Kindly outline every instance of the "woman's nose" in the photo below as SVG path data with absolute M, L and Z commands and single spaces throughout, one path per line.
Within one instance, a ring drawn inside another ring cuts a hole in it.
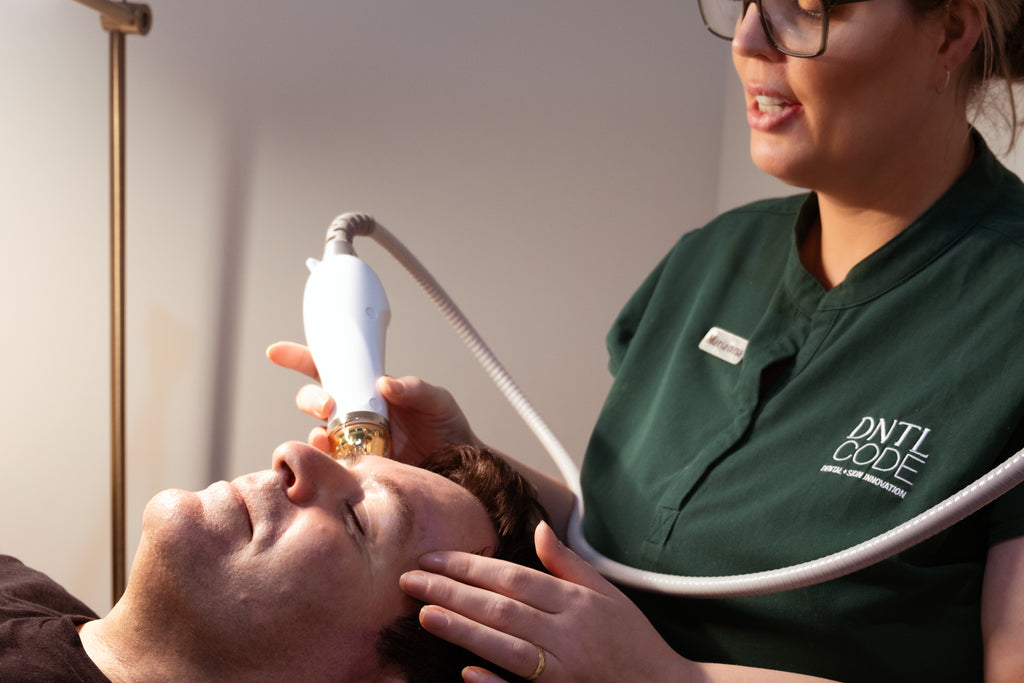
M 348 469 L 321 451 L 301 442 L 288 442 L 278 447 L 273 454 L 273 470 L 279 474 L 287 497 L 295 504 L 306 504 L 314 501 L 321 490 L 329 490 L 332 494 L 353 495 L 360 491 L 359 479 Z
M 754 54 L 760 54 L 773 53 L 781 55 L 774 47 L 767 35 L 761 20 L 759 6 L 754 2 L 750 2 L 745 8 L 743 13 L 738 21 L 732 43 L 733 54 L 748 56 Z

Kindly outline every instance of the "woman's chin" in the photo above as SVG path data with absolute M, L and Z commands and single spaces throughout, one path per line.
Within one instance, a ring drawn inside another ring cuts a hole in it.
M 782 182 L 795 187 L 806 189 L 813 189 L 815 182 L 811 165 L 793 150 L 776 142 L 762 141 L 756 135 L 751 138 L 750 154 L 752 161 L 758 169 Z

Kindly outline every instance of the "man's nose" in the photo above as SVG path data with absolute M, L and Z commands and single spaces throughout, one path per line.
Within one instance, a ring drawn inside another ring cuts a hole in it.
M 273 468 L 281 477 L 286 495 L 294 504 L 306 504 L 314 501 L 321 490 L 329 490 L 332 494 L 353 495 L 359 493 L 361 488 L 359 480 L 350 470 L 319 450 L 300 442 L 288 442 L 278 447 L 273 454 Z

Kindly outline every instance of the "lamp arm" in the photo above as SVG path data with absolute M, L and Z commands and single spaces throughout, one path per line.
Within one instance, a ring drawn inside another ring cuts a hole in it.
M 119 2 L 112 0 L 74 0 L 101 13 L 101 25 L 106 31 L 144 35 L 149 32 L 152 22 L 152 14 L 148 5 L 135 3 Z

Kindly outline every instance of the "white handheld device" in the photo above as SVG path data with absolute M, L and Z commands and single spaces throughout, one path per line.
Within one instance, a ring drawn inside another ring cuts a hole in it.
M 329 230 L 324 262 L 312 269 L 316 272 L 328 262 L 327 252 L 341 252 L 352 255 L 351 240 L 354 235 L 370 236 L 406 268 L 433 301 L 514 408 L 548 451 L 576 499 L 568 531 L 570 547 L 608 578 L 633 587 L 689 597 L 720 598 L 760 595 L 809 586 L 846 575 L 880 561 L 920 542 L 968 516 L 1024 480 L 1024 448 L 962 490 L 894 529 L 838 553 L 797 565 L 751 574 L 710 577 L 676 576 L 636 569 L 604 557 L 587 542 L 582 529 L 582 496 L 577 465 L 494 354 L 440 285 L 420 262 L 388 231 L 370 216 L 350 213 L 337 217 Z M 333 342 L 322 342 L 317 335 L 309 335 L 310 307 L 307 303 L 307 336 L 324 384 L 337 399 L 343 387 L 356 386 L 344 377 L 334 380 L 335 362 L 346 365 L 345 356 L 335 353 Z M 312 317 L 330 320 L 341 299 L 347 301 L 346 308 L 359 301 L 371 301 L 370 286 L 364 291 L 351 291 L 346 284 L 325 286 L 325 314 L 312 313 Z M 352 256 L 373 277 L 385 310 L 387 306 L 380 283 L 365 264 Z M 380 345 L 381 373 L 383 365 L 383 325 L 377 333 Z M 342 232 L 341 244 L 332 245 L 333 232 Z M 359 318 L 360 309 L 348 316 Z M 367 367 L 353 360 L 353 366 Z
M 390 318 L 390 307 L 381 281 L 370 267 L 355 255 L 350 242 L 339 231 L 329 230 L 322 260 L 311 258 L 306 261 L 310 272 L 304 292 L 303 314 L 306 339 L 319 373 L 322 385 L 334 399 L 335 407 L 327 423 L 334 457 L 340 459 L 357 455 L 390 456 L 390 428 L 387 417 L 387 404 L 376 389 L 376 380 L 384 374 L 385 337 Z

